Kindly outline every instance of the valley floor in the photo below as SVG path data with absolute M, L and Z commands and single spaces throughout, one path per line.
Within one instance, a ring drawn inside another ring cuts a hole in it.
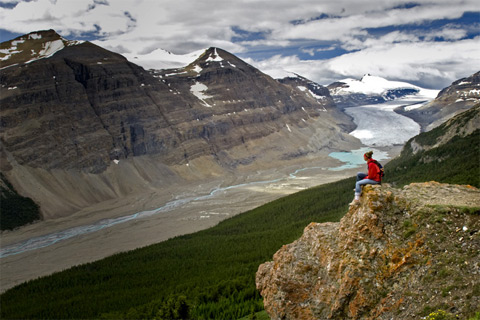
M 134 249 L 163 241 L 173 237 L 198 231 L 214 226 L 224 219 L 254 208 L 283 196 L 303 189 L 353 176 L 360 168 L 338 171 L 328 170 L 341 164 L 336 160 L 324 155 L 313 163 L 307 163 L 301 169 L 299 166 L 261 172 L 240 179 L 220 180 L 156 191 L 152 190 L 149 194 L 135 195 L 114 201 L 108 201 L 83 210 L 69 217 L 38 222 L 14 231 L 2 232 L 1 243 L 2 251 L 9 247 L 15 247 L 16 253 L 9 255 L 5 254 L 0 260 L 0 291 L 2 292 L 22 282 L 63 270 L 72 266 L 98 260 L 113 254 Z M 94 227 L 98 220 L 111 221 L 107 219 L 117 219 L 126 221 L 105 227 Z M 27 250 L 34 243 L 29 240 L 35 237 L 45 237 L 44 243 L 36 244 L 39 248 Z M 79 232 L 77 228 L 86 226 L 92 228 L 94 232 Z M 165 203 L 175 203 L 175 205 L 157 213 L 155 209 L 165 207 Z M 63 232 L 70 229 L 71 233 L 80 233 L 66 239 Z M 143 211 L 143 217 L 132 216 Z

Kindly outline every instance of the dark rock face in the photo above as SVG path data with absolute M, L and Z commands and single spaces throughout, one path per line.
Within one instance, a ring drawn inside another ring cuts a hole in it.
M 420 124 L 423 131 L 428 131 L 439 125 L 455 115 L 469 109 L 480 102 L 480 72 L 476 72 L 476 73 L 466 78 L 460 79 L 452 83 L 452 85 L 440 91 L 436 99 L 422 107 L 408 111 L 407 112 L 403 107 L 395 111 L 402 114 L 411 118 Z
M 282 83 L 301 90 L 303 92 L 310 95 L 318 101 L 323 107 L 322 111 L 327 111 L 331 113 L 335 113 L 335 116 L 338 120 L 338 124 L 341 128 L 347 132 L 353 131 L 356 127 L 351 117 L 342 112 L 338 112 L 331 106 L 335 106 L 337 102 L 330 94 L 329 89 L 299 75 L 295 77 L 289 77 L 278 80 Z
M 50 30 L 30 34 L 1 45 L 13 54 L 3 62 L 0 76 L 1 96 L 0 140 L 2 149 L 2 170 L 9 172 L 13 168 L 31 168 L 45 170 L 71 170 L 88 174 L 102 174 L 119 160 L 130 160 L 140 157 L 155 157 L 154 161 L 168 167 L 181 165 L 202 157 L 209 157 L 218 165 L 230 170 L 255 162 L 269 145 L 281 141 L 280 137 L 270 140 L 274 133 L 291 134 L 293 128 L 300 130 L 311 128 L 323 145 L 329 145 L 336 139 L 345 141 L 349 139 L 341 128 L 352 126 L 351 120 L 336 109 L 327 92 L 321 92 L 326 95 L 319 100 L 293 86 L 280 83 L 227 52 L 217 48 L 210 48 L 188 67 L 172 70 L 147 71 L 118 55 L 87 42 L 79 43 L 66 40 Z M 286 154 L 306 154 L 319 151 L 308 146 L 310 137 L 303 132 L 302 144 L 281 145 L 271 156 L 280 159 Z M 258 144 L 262 138 L 264 146 L 252 153 L 233 155 L 231 150 L 245 144 Z M 20 47 L 40 53 L 31 62 L 27 56 L 15 54 Z M 6 175 L 11 179 L 20 179 L 20 172 Z M 51 53 L 44 48 L 56 46 L 58 50 Z M 20 192 L 22 183 L 11 181 Z M 55 183 L 59 186 L 63 183 L 55 177 Z
M 179 163 L 186 159 L 230 147 L 243 142 L 270 134 L 281 129 L 274 123 L 286 116 L 300 125 L 301 116 L 320 117 L 320 105 L 297 90 L 280 84 L 247 64 L 224 51 L 213 48 L 209 50 L 197 61 L 183 70 L 166 70 L 149 73 L 119 56 L 88 43 L 64 48 L 51 58 L 38 60 L 29 64 L 6 68 L 1 74 L 2 92 L 2 142 L 20 164 L 49 169 L 56 168 L 76 168 L 96 173 L 104 171 L 111 160 L 151 154 L 161 154 L 167 163 Z M 208 89 L 208 97 L 200 101 L 191 92 L 196 84 Z M 252 125 L 269 122 L 274 126 L 255 126 L 255 130 L 244 130 Z M 194 141 L 201 147 L 184 146 Z M 323 104 L 331 107 L 331 99 Z

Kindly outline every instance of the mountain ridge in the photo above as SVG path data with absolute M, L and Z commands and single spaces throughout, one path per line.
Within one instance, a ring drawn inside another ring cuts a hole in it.
M 428 131 L 438 126 L 450 118 L 464 111 L 469 109 L 480 101 L 480 70 L 470 76 L 456 80 L 449 86 L 441 90 L 436 98 L 425 105 L 407 106 L 397 109 L 396 112 L 411 118 L 421 125 L 422 131 Z
M 45 30 L 35 31 L 25 35 L 21 36 L 9 41 L 6 41 L 0 44 L 0 69 L 2 69 L 15 65 L 33 62 L 40 59 L 47 58 L 66 47 L 80 44 L 84 41 L 74 41 L 68 40 L 62 37 L 53 30 Z
M 2 171 L 18 192 L 35 200 L 41 207 L 45 218 L 68 215 L 90 204 L 109 200 L 151 188 L 163 191 L 170 186 L 215 177 L 241 174 L 304 161 L 318 154 L 327 154 L 331 148 L 343 148 L 360 143 L 341 128 L 351 126 L 351 119 L 339 112 L 328 97 L 320 101 L 294 87 L 282 84 L 223 50 L 216 48 L 207 49 L 196 61 L 184 68 L 147 71 L 129 61 L 124 57 L 87 42 L 65 47 L 49 55 L 28 63 L 16 64 L 3 69 L 0 76 L 1 104 L 0 142 L 2 150 Z M 63 41 L 54 31 L 35 32 L 35 45 L 42 47 L 40 42 Z M 149 164 L 139 168 L 138 163 Z

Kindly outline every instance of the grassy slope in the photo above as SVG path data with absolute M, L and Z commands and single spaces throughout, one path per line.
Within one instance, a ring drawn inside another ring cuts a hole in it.
M 97 262 L 75 267 L 66 271 L 12 288 L 1 296 L 1 318 L 90 318 L 102 316 L 106 318 L 179 318 L 186 302 L 189 307 L 190 317 L 199 319 L 206 318 L 236 319 L 262 310 L 261 298 L 255 288 L 254 278 L 258 265 L 271 259 L 272 255 L 285 243 L 290 243 L 301 235 L 303 228 L 311 222 L 338 221 L 347 210 L 347 204 L 352 199 L 353 178 L 306 190 L 275 201 L 227 220 L 213 228 L 193 234 L 175 238 L 165 242 L 130 252 L 113 256 Z M 473 134 L 464 138 L 456 138 L 441 147 L 413 155 L 407 147 L 401 157 L 390 162 L 386 167 L 386 182 L 402 185 L 415 181 L 435 180 L 441 182 L 468 184 L 480 187 L 479 178 L 480 174 L 479 129 Z M 423 141 L 433 141 L 442 134 L 441 130 L 422 134 Z

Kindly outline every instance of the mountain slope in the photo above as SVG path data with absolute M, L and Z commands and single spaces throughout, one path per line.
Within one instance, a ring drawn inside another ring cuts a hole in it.
M 33 199 L 40 204 L 45 218 L 69 214 L 89 205 L 149 189 L 164 190 L 173 184 L 285 165 L 304 160 L 335 146 L 342 148 L 359 143 L 340 128 L 350 125 L 351 120 L 337 111 L 330 98 L 321 102 L 297 89 L 280 83 L 223 50 L 211 48 L 189 66 L 176 70 L 147 71 L 118 55 L 87 42 L 71 44 L 52 31 L 39 31 L 3 44 L 10 49 L 3 57 L 4 67 L 0 76 L 1 105 L 0 141 L 2 145 L 2 171 L 18 192 Z M 36 56 L 34 61 L 26 60 L 25 51 L 48 47 L 56 48 Z
M 387 181 L 401 185 L 411 182 L 424 181 L 434 173 L 438 181 L 453 183 L 462 183 L 480 187 L 480 172 L 479 168 L 480 158 L 480 148 L 479 144 L 480 138 L 480 103 L 468 110 L 459 114 L 431 131 L 422 133 L 408 141 L 405 145 L 399 157 L 392 160 L 386 165 Z
M 432 101 L 425 105 L 417 107 L 407 107 L 396 110 L 398 112 L 413 119 L 421 125 L 423 131 L 427 131 L 437 126 L 457 114 L 469 109 L 480 101 L 480 71 L 468 77 L 460 79 L 452 83 L 452 85 L 440 91 L 437 97 Z
M 308 79 L 296 74 L 277 80 L 280 82 L 291 86 L 300 90 L 306 94 L 310 95 L 328 108 L 332 104 L 330 103 L 333 99 L 328 88 L 320 85 Z M 354 130 L 356 126 L 352 123 L 345 121 L 339 124 L 341 126 L 348 132 L 350 132 Z M 337 117 L 340 119 L 344 117 L 344 113 L 337 113 Z M 327 111 L 324 106 L 323 111 Z

